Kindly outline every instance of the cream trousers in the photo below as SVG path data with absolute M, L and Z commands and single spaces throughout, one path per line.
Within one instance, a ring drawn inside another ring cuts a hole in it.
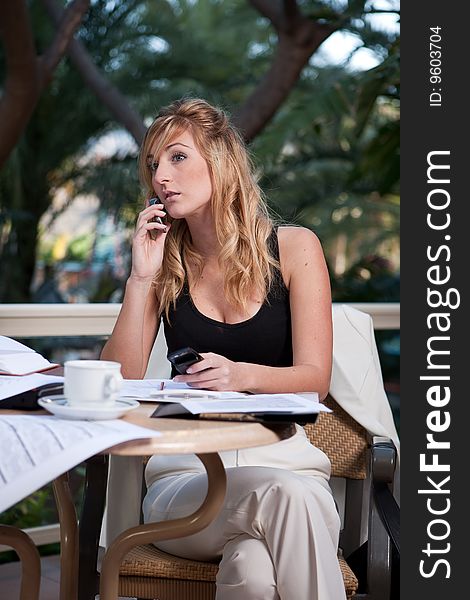
M 300 475 L 280 468 L 244 466 L 227 469 L 227 494 L 222 510 L 214 522 L 198 534 L 175 540 L 159 542 L 158 547 L 164 551 L 186 558 L 198 560 L 221 559 L 217 580 L 216 600 L 345 600 L 344 585 L 337 558 L 337 550 L 340 522 L 328 484 L 323 478 Z M 151 485 L 144 500 L 143 509 L 145 521 L 160 521 L 184 516 L 195 510 L 202 502 L 207 490 L 207 482 L 205 473 L 187 473 L 158 479 Z

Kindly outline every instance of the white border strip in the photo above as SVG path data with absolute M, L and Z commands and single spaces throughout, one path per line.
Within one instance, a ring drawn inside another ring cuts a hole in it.
M 111 333 L 120 310 L 121 304 L 114 304 L 104 303 L 102 304 L 0 304 L 0 334 L 12 337 L 41 337 L 64 336 L 105 336 Z M 372 315 L 375 329 L 400 329 L 400 303 L 348 303 L 353 307 Z

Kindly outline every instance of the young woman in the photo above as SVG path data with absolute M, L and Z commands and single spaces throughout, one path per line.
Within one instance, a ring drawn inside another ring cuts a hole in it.
M 146 207 L 138 216 L 132 250 L 132 264 L 122 308 L 112 335 L 103 350 L 102 358 L 120 361 L 125 378 L 142 378 L 162 320 L 169 352 L 189 345 L 204 357 L 176 379 L 196 388 L 264 393 L 317 391 L 323 399 L 329 390 L 332 355 L 331 302 L 328 274 L 320 243 L 312 231 L 297 227 L 275 227 L 268 214 L 243 141 L 222 111 L 199 99 L 185 99 L 163 109 L 148 130 L 140 154 L 140 175 L 149 198 L 157 196 L 160 202 Z M 341 600 L 346 596 L 336 555 L 340 523 L 328 483 L 330 467 L 327 457 L 309 443 L 300 426 L 295 436 L 272 446 L 222 454 L 228 477 L 227 499 L 218 519 L 202 532 L 187 538 L 158 543 L 160 549 L 188 558 L 204 560 L 221 559 L 217 582 L 217 600 Z M 147 522 L 186 515 L 201 503 L 206 491 L 205 471 L 195 456 L 166 457 L 156 456 L 149 461 L 146 472 L 148 492 L 143 505 Z M 155 221 L 155 216 L 165 220 L 164 225 Z

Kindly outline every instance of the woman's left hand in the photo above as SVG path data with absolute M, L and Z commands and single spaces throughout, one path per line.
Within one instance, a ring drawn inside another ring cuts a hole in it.
M 220 355 L 213 353 L 201 353 L 203 360 L 196 363 L 189 367 L 185 375 L 179 375 L 173 378 L 175 382 L 186 383 L 193 388 L 220 391 L 245 391 L 246 383 L 242 374 L 243 368 L 243 364 L 234 362 Z

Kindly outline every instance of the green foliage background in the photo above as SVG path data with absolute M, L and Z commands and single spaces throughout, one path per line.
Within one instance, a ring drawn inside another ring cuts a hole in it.
M 299 1 L 302 11 L 314 18 L 341 20 L 343 30 L 356 35 L 361 47 L 373 50 L 382 61 L 370 71 L 355 73 L 345 66 L 320 66 L 312 58 L 290 95 L 269 124 L 250 146 L 270 205 L 282 220 L 311 227 L 320 236 L 329 262 L 335 299 L 359 300 L 369 293 L 369 300 L 397 300 L 399 137 L 399 56 L 398 33 L 385 33 L 372 27 L 365 13 L 373 8 L 373 2 L 325 0 L 321 2 Z M 278 42 L 273 27 L 246 0 L 151 0 L 95 0 L 78 34 L 97 65 L 148 121 L 162 105 L 184 95 L 202 96 L 234 113 L 265 74 Z M 131 228 L 141 201 L 136 174 L 136 149 L 124 143 L 111 158 L 91 157 L 91 148 L 105 134 L 117 129 L 106 109 L 85 85 L 68 59 L 63 60 L 40 102 L 22 139 L 0 177 L 0 277 L 9 283 L 0 293 L 0 301 L 29 301 L 37 255 L 48 260 L 48 248 L 43 246 L 40 220 L 58 189 L 66 189 L 71 202 L 80 192 L 97 194 L 102 212 L 114 215 L 117 229 Z M 37 0 L 31 3 L 32 21 L 38 51 L 45 47 L 52 37 L 52 26 Z M 66 254 L 86 262 L 93 259 L 94 240 L 76 240 Z M 369 285 L 377 273 L 388 278 L 389 287 Z M 342 265 L 338 266 L 339 245 L 342 253 Z M 395 262 L 376 261 L 393 256 Z M 5 68 L 0 54 L 0 72 Z

